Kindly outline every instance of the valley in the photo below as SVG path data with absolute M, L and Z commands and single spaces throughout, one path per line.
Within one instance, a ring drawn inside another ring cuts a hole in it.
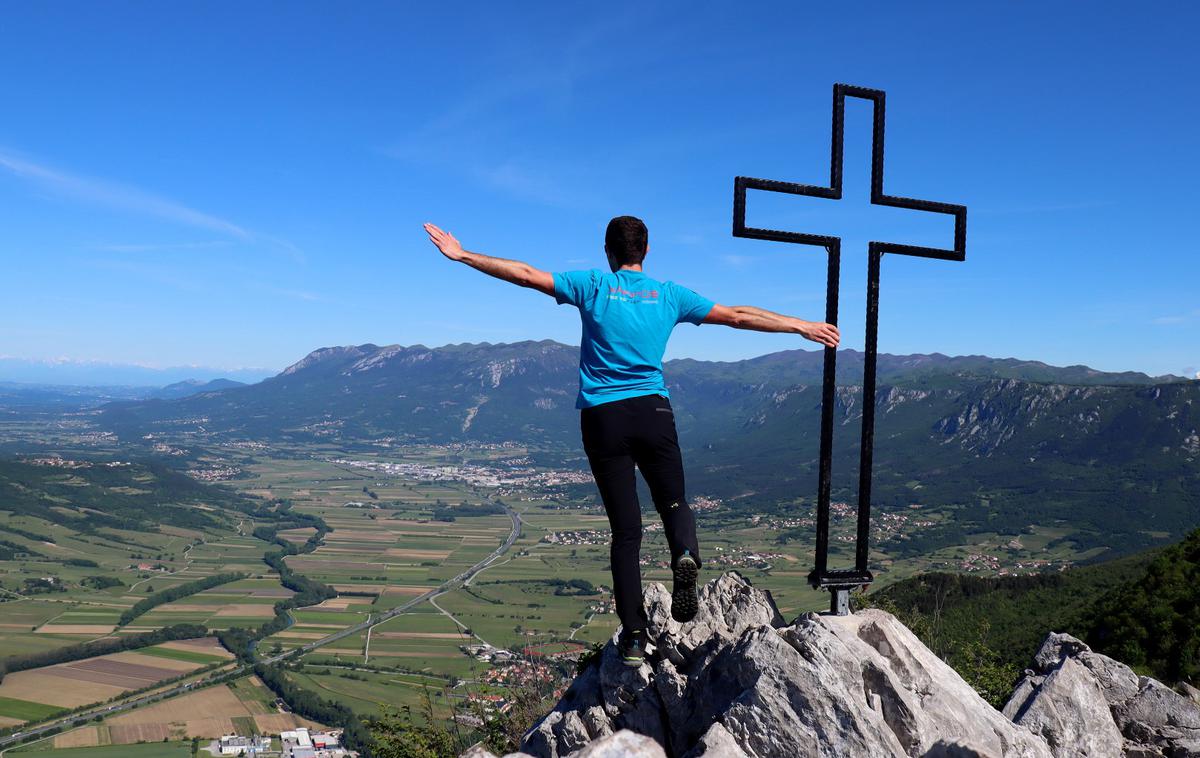
M 38 722 L 66 727 L 18 750 L 99 750 L 151 738 L 175 746 L 214 738 L 231 723 L 240 730 L 333 725 L 294 705 L 307 698 L 329 717 L 380 718 L 394 708 L 470 730 L 528 690 L 551 697 L 569 682 L 576 660 L 617 628 L 610 590 L 607 522 L 570 426 L 573 410 L 541 399 L 558 397 L 541 370 L 560 372 L 558 347 L 535 342 L 532 356 L 514 357 L 512 345 L 459 373 L 429 417 L 409 369 L 389 362 L 461 361 L 472 350 L 358 352 L 346 359 L 369 364 L 343 377 L 320 351 L 273 380 L 185 397 L 52 410 L 25 405 L 0 414 L 0 650 L 10 672 L 0 687 L 0 744 L 27 737 Z M 1194 482 L 1192 383 L 1146 388 L 1135 376 L 1067 392 L 1018 379 L 936 373 L 922 362 L 919 370 L 895 366 L 883 402 L 872 534 L 873 594 L 931 571 L 998 578 L 1053 574 L 1180 538 L 1184 524 L 1200 521 Z M 731 568 L 771 593 L 786 617 L 824 608 L 829 599 L 805 583 L 812 562 L 814 467 L 809 424 L 812 387 L 776 377 L 778 357 L 766 356 L 744 366 L 683 366 L 671 375 L 707 577 Z M 1114 395 L 1175 411 L 1144 443 L 1134 434 L 1104 436 L 1137 427 L 1139 405 L 1107 408 L 1078 442 L 1064 443 L 1073 402 L 1111 402 Z M 852 444 L 837 458 L 831 538 L 836 562 L 851 563 L 853 548 Z M 665 539 L 644 490 L 644 580 L 670 583 Z M 367 420 L 362 402 L 312 415 L 330 393 L 355 396 L 358 371 L 374 372 L 372 403 L 391 403 Z M 213 722 L 158 714 L 161 705 L 219 693 Z M 1136 464 L 1146 476 L 1119 484 L 1121 465 L 1099 465 L 1155 443 L 1159 453 Z M 88 655 L 89 648 L 167 630 L 192 636 Z M 848 386 L 840 406 L 839 445 L 855 438 L 855 387 Z M 94 678 L 96 670 L 115 677 L 62 696 L 39 694 L 51 681 Z M 272 693 L 265 711 L 234 707 L 246 687 Z M 263 681 L 253 664 L 266 662 L 279 680 Z M 1035 447 L 1044 459 L 1035 467 L 1017 460 Z M 396 422 L 399 407 L 424 422 Z M 1032 369 L 1000 365 L 992 372 L 1022 373 Z M 406 391 L 388 395 L 389 382 L 405 382 Z M 76 649 L 82 652 L 66 661 L 52 657 Z

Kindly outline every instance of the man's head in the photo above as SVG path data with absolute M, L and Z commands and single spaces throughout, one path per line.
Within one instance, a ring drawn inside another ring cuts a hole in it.
M 648 233 L 646 225 L 640 219 L 630 216 L 617 216 L 609 222 L 605 237 L 605 249 L 611 270 L 616 271 L 623 266 L 642 264 L 648 249 Z

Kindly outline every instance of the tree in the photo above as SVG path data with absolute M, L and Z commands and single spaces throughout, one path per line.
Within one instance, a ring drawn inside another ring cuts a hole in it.
M 553 705 L 550 688 L 544 685 L 509 689 L 508 708 L 503 712 L 487 714 L 481 706 L 477 706 L 477 714 L 484 723 L 485 743 L 491 750 L 502 755 L 506 753 L 518 751 L 523 736 Z
M 366 722 L 374 742 L 371 754 L 377 758 L 452 758 L 459 753 L 459 745 L 450 731 L 433 721 L 426 725 L 415 724 L 407 707 L 400 711 L 385 706 L 382 716 Z
M 1168 683 L 1181 680 L 1200 685 L 1200 529 L 1195 529 L 1181 542 L 1167 548 L 1151 562 L 1142 576 L 1118 586 L 1095 604 L 1093 621 L 1086 641 L 1094 648 L 1129 665 L 1140 673 L 1147 673 Z

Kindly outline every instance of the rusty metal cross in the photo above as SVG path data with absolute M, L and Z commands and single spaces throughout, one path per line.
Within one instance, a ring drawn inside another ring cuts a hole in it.
M 966 206 L 886 195 L 883 190 L 885 93 L 880 90 L 835 83 L 833 90 L 833 112 L 829 187 L 744 177 L 735 177 L 733 225 L 733 236 L 825 247 L 828 254 L 826 322 L 837 324 L 841 241 L 840 237 L 749 227 L 745 224 L 746 192 L 751 189 L 838 200 L 842 199 L 842 181 L 845 98 L 853 97 L 872 101 L 873 113 L 870 203 L 954 216 L 954 248 L 944 249 L 878 241 L 869 241 L 864 373 L 855 566 L 849 569 L 828 569 L 828 536 L 831 481 L 836 352 L 832 347 L 824 350 L 815 567 L 807 579 L 812 587 L 831 591 L 831 612 L 841 615 L 849 612 L 849 591 L 855 587 L 869 584 L 873 579 L 868 560 L 875 405 L 880 262 L 885 253 L 958 261 L 965 260 L 966 226 Z

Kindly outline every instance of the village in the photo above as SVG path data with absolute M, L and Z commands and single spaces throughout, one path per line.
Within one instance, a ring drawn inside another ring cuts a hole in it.
M 901 535 L 906 531 L 933 526 L 936 522 L 932 520 L 914 518 L 907 513 L 885 511 L 872 514 L 872 541 L 881 541 Z M 792 517 L 788 518 L 769 517 L 759 513 L 748 517 L 749 523 L 754 526 L 761 525 L 772 531 L 783 531 L 800 528 L 815 528 L 815 516 Z M 830 521 L 834 524 L 857 518 L 857 507 L 841 500 L 829 503 Z M 852 542 L 856 537 L 852 534 L 832 535 L 833 539 L 845 542 Z M 912 504 L 907 507 L 913 510 L 921 508 L 920 504 Z
M 474 464 L 434 464 L 426 463 L 371 461 L 338 458 L 329 460 L 330 463 L 426 482 L 461 482 L 474 486 L 499 488 L 499 495 L 513 494 L 516 488 L 550 487 L 592 483 L 591 474 L 587 472 L 558 470 L 542 471 L 527 467 L 513 466 L 503 468 Z
M 237 477 L 243 473 L 240 468 L 232 466 L 213 466 L 205 468 L 191 469 L 185 471 L 188 475 L 197 481 L 208 483 L 226 481 Z
M 94 464 L 110 468 L 118 468 L 130 466 L 131 462 L 123 461 L 108 461 L 95 464 L 89 461 L 74 460 L 55 455 L 42 457 L 25 458 L 22 462 L 31 465 L 73 469 L 82 468 L 91 468 Z

